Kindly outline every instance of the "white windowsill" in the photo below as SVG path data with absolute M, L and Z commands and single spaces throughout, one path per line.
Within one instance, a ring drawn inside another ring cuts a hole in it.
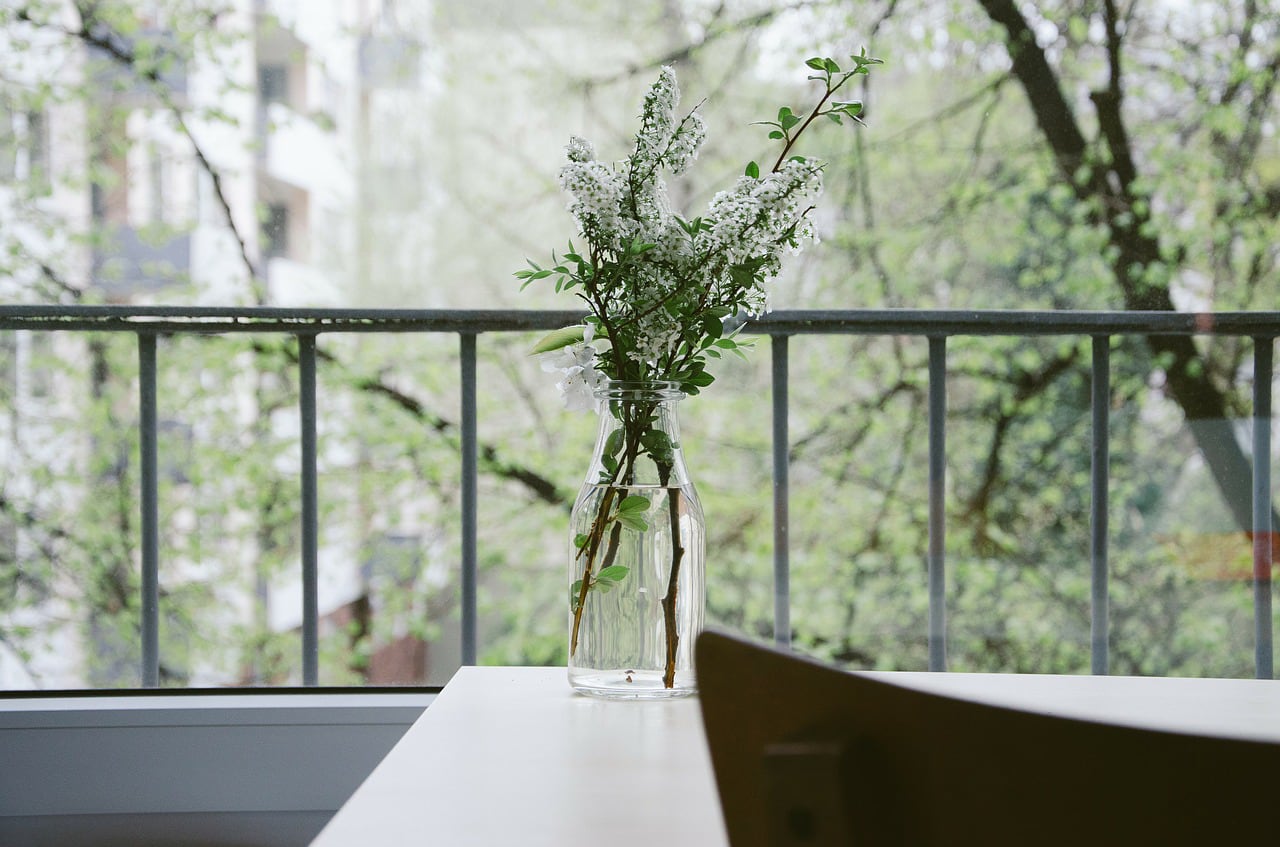
M 16 698 L 0 699 L 0 834 L 5 833 L 5 821 L 69 815 L 164 815 L 331 812 L 336 811 L 437 695 L 426 693 L 287 693 L 275 694 L 197 694 Z

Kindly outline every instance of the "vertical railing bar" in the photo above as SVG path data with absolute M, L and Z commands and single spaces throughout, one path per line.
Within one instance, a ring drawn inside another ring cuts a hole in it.
M 1255 675 L 1262 679 L 1271 679 L 1273 675 L 1272 593 L 1273 528 L 1271 524 L 1272 506 L 1270 490 L 1271 433 L 1273 362 L 1273 339 L 1269 337 L 1254 337 L 1253 450 L 1252 456 L 1253 556 L 1255 626 Z
M 928 571 L 929 610 L 928 629 L 929 671 L 945 671 L 947 666 L 946 633 L 945 524 L 945 428 L 946 406 L 946 337 L 929 337 L 929 468 Z
M 139 355 L 140 458 L 141 554 L 141 677 L 143 687 L 157 687 L 159 683 L 159 526 L 157 442 L 157 339 L 154 333 L 138 333 Z
M 461 408 L 461 532 L 461 659 L 464 666 L 475 665 L 477 660 L 477 474 L 476 346 L 477 338 L 476 333 L 460 333 Z
M 774 641 L 779 648 L 789 648 L 791 643 L 789 557 L 789 382 L 788 335 L 777 335 L 772 338 L 771 354 L 773 497 L 774 523 Z
M 318 620 L 318 507 L 317 474 L 316 347 L 316 335 L 301 333 L 298 337 L 299 349 L 299 400 L 301 435 L 302 626 L 302 648 L 303 686 L 318 686 L 319 667 Z
M 1090 547 L 1091 569 L 1091 670 L 1094 675 L 1106 675 L 1109 671 L 1109 572 L 1108 551 L 1109 479 L 1110 337 L 1105 335 L 1092 336 L 1092 375 L 1091 398 L 1092 423 L 1091 474 L 1091 534 Z

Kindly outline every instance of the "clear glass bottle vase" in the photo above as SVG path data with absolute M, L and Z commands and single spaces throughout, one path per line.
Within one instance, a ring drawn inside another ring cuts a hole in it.
M 571 513 L 569 555 L 569 646 L 568 673 L 570 684 L 581 693 L 614 698 L 660 698 L 688 695 L 697 690 L 693 664 L 694 639 L 703 626 L 705 599 L 705 531 L 703 510 L 682 458 L 676 403 L 685 396 L 674 382 L 633 383 L 610 381 L 596 393 L 604 404 L 591 465 Z

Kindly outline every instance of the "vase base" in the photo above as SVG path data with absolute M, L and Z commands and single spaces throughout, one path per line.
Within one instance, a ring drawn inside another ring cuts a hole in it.
M 677 674 L 675 687 L 669 688 L 664 686 L 662 672 L 606 670 L 602 671 L 569 671 L 569 683 L 578 693 L 603 699 L 622 699 L 629 700 L 652 699 L 669 699 L 696 695 L 696 689 L 687 673 Z

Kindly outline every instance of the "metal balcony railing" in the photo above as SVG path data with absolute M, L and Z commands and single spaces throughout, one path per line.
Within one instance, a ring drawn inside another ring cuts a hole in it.
M 1075 336 L 1092 338 L 1091 565 L 1091 653 L 1093 674 L 1108 673 L 1108 524 L 1110 341 L 1113 336 L 1230 336 L 1253 339 L 1252 531 L 1256 677 L 1273 678 L 1271 582 L 1273 548 L 1270 467 L 1274 341 L 1280 334 L 1280 312 L 1214 313 L 912 310 L 834 311 L 787 310 L 748 321 L 743 332 L 771 337 L 775 642 L 787 647 L 790 635 L 788 368 L 788 340 L 791 336 L 819 334 L 916 336 L 928 340 L 928 524 L 929 668 L 946 670 L 945 441 L 947 339 L 977 336 Z M 580 312 L 513 310 L 388 310 L 99 306 L 0 306 L 0 330 L 122 332 L 135 334 L 138 343 L 140 391 L 142 614 L 142 685 L 155 687 L 159 683 L 158 602 L 159 542 L 156 386 L 158 336 L 172 334 L 260 333 L 293 335 L 298 339 L 301 431 L 301 567 L 303 587 L 302 660 L 304 685 L 315 686 L 318 674 L 317 556 L 318 552 L 316 420 L 316 338 L 327 333 L 446 333 L 459 338 L 461 401 L 461 625 L 463 664 L 475 664 L 477 621 L 477 531 L 476 342 L 479 334 L 549 330 L 577 322 Z

